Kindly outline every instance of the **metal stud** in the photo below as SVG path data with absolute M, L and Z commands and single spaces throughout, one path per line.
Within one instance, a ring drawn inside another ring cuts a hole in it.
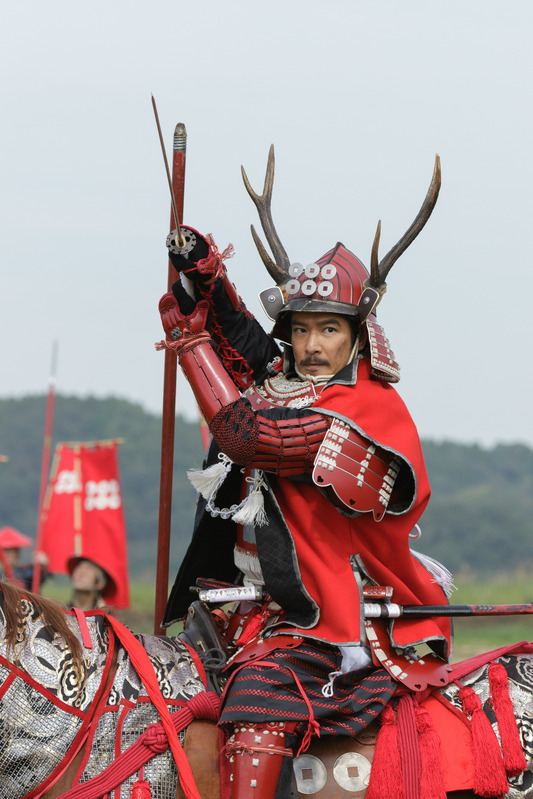
M 304 270 L 304 266 L 300 263 L 296 262 L 289 266 L 288 272 L 291 277 L 296 278 L 300 276 Z
M 336 761 L 333 767 L 333 775 L 335 780 L 339 786 L 347 791 L 356 792 L 364 791 L 368 784 L 370 775 L 371 765 L 368 759 L 360 753 L 352 752 L 341 755 Z
M 299 292 L 301 288 L 300 282 L 296 279 L 291 279 L 293 280 L 288 281 L 285 287 L 286 291 L 290 296 Z
M 323 762 L 318 758 L 312 755 L 304 754 L 294 759 L 294 771 L 297 784 L 298 792 L 302 794 L 314 794 L 322 790 L 327 780 L 327 769 Z
M 314 280 L 308 279 L 302 284 L 301 289 L 303 294 L 307 296 L 314 294 L 317 288 L 317 285 Z

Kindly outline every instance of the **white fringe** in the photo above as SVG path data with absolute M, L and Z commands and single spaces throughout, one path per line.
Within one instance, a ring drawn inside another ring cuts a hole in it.
M 187 477 L 198 493 L 200 493 L 204 499 L 209 500 L 217 491 L 224 481 L 229 470 L 230 470 L 232 462 L 224 453 L 219 453 L 219 462 L 214 464 L 206 469 L 192 469 L 187 472 Z
M 256 586 L 264 586 L 264 580 L 259 560 L 258 555 L 244 550 L 236 546 L 234 555 L 236 567 L 244 574 L 244 585 L 247 586 L 251 585 Z
M 264 507 L 264 498 L 261 489 L 261 484 L 259 487 L 253 490 L 247 497 L 237 512 L 232 515 L 232 519 L 238 524 L 260 526 L 264 525 L 268 520 Z
M 453 575 L 444 565 L 429 556 L 411 549 L 413 555 L 429 572 L 433 577 L 436 583 L 441 586 L 448 599 L 456 588 L 453 582 Z

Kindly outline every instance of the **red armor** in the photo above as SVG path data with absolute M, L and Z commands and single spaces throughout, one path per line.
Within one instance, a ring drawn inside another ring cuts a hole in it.
M 285 746 L 286 732 L 294 729 L 294 723 L 277 722 L 269 722 L 264 724 L 236 724 L 225 748 L 225 753 L 231 764 L 231 799 L 253 799 L 257 797 L 264 799 L 274 799 L 281 769 L 283 757 L 293 757 L 293 751 Z
M 346 423 L 339 419 L 334 419 L 318 451 L 313 472 L 313 480 L 320 488 L 331 488 L 327 495 L 337 506 L 352 513 L 373 512 L 375 521 L 379 522 L 383 517 L 390 501 L 392 491 L 401 466 L 400 459 L 366 439 Z
M 167 334 L 167 341 L 157 346 L 162 347 L 166 346 L 176 352 L 182 369 L 193 391 L 203 416 L 208 424 L 218 411 L 240 398 L 240 394 L 218 358 L 211 344 L 211 338 L 205 327 L 208 309 L 208 304 L 205 300 L 198 303 L 193 313 L 188 316 L 182 314 L 174 296 L 170 291 L 161 298 L 159 305 L 164 330 Z
M 357 317 L 363 322 L 377 304 L 380 295 L 375 291 L 371 296 L 367 291 L 364 296 L 365 282 L 369 277 L 369 273 L 360 260 L 339 242 L 335 247 L 315 262 L 305 267 L 298 263 L 291 264 L 288 270 L 288 279 L 284 286 L 284 291 L 287 296 L 286 304 L 280 312 L 273 330 L 273 335 L 284 340 L 290 340 L 290 332 L 287 328 L 288 318 L 287 313 L 294 311 L 332 312 Z M 363 307 L 359 308 L 359 303 L 363 296 Z

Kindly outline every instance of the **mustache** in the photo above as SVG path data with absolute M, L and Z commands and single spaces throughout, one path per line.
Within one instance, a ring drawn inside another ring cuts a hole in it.
M 300 366 L 329 366 L 329 361 L 322 359 L 318 359 L 309 357 L 304 359 L 300 362 Z

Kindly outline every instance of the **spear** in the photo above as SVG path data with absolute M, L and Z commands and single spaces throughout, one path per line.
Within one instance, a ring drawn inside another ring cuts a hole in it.
M 168 585 L 173 472 L 176 401 L 177 359 L 173 351 L 165 349 L 163 393 L 162 428 L 158 538 L 156 577 L 154 632 L 157 635 L 164 635 L 166 631 L 161 626 L 167 599 Z M 174 131 L 172 179 L 171 179 L 154 97 L 152 95 L 152 103 L 164 158 L 171 196 L 170 231 L 177 230 L 177 237 L 181 237 L 180 223 L 183 217 L 184 188 L 187 134 L 184 123 L 178 123 Z M 168 291 L 171 287 L 173 282 L 179 277 L 170 260 L 168 266 Z
M 41 477 L 37 521 L 35 554 L 41 551 L 43 513 L 44 499 L 47 486 L 52 436 L 56 376 L 57 354 L 57 342 L 53 343 L 52 360 L 45 418 L 45 424 L 41 472 Z M 32 587 L 32 592 L 39 593 L 41 580 L 41 563 L 36 561 L 33 568 Z
M 517 615 L 533 615 L 533 604 L 473 605 L 436 605 L 404 606 L 393 603 L 384 604 L 378 603 L 364 603 L 364 614 L 366 618 L 386 618 L 409 617 L 413 618 L 434 617 L 451 617 Z

